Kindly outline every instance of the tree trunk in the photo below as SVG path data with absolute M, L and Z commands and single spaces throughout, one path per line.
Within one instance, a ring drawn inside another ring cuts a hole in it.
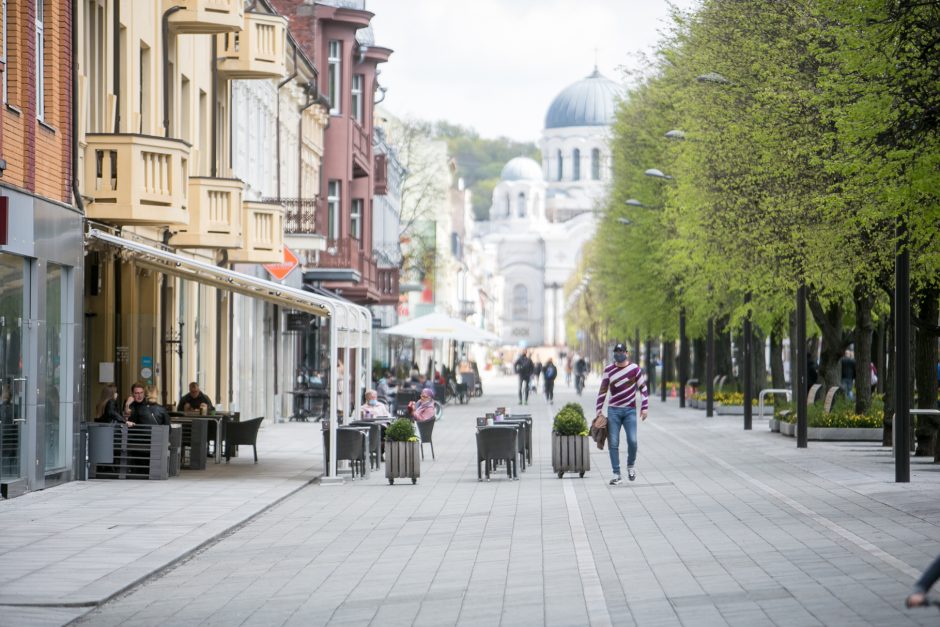
M 916 291 L 913 295 L 914 314 L 923 324 L 913 326 L 913 368 L 916 390 L 916 408 L 921 409 L 936 409 L 938 388 L 937 375 L 938 356 L 936 327 L 940 310 L 940 288 L 932 285 Z M 917 417 L 917 450 L 915 455 L 931 456 L 940 461 L 940 456 L 936 446 L 938 427 L 940 423 L 937 416 L 922 415 Z
M 830 303 L 824 310 L 816 295 L 811 292 L 807 300 L 814 319 L 822 334 L 822 348 L 820 356 L 819 375 L 826 388 L 841 386 L 841 360 L 849 343 L 848 339 L 843 333 L 843 326 L 842 321 L 845 309 L 838 303 Z
M 706 340 L 703 338 L 696 338 L 692 340 L 693 353 L 692 378 L 698 379 L 700 388 L 704 389 L 705 385 L 706 357 Z
M 669 340 L 663 340 L 662 349 L 662 359 L 663 363 L 662 374 L 663 381 L 670 382 L 676 381 L 675 369 L 674 365 L 675 361 L 675 345 L 673 341 Z
M 874 329 L 872 340 L 872 347 L 873 363 L 875 364 L 878 381 L 874 387 L 874 392 L 880 394 L 884 394 L 884 383 L 886 368 L 886 353 L 885 349 L 886 337 L 886 328 L 884 319 L 880 319 Z
M 789 318 L 789 380 L 791 389 L 795 388 L 797 377 L 797 359 L 805 359 L 806 346 L 796 347 L 796 315 L 795 310 L 791 310 Z M 792 401 L 797 402 L 796 397 Z
M 871 351 L 873 327 L 872 315 L 873 297 L 861 286 L 856 286 L 853 295 L 855 306 L 855 322 L 854 339 L 856 368 L 855 373 L 855 388 L 856 394 L 855 413 L 860 415 L 867 413 L 871 405 L 871 370 L 870 365 L 872 361 Z
M 883 429 L 883 446 L 891 446 L 893 441 L 893 418 L 895 411 L 895 393 L 894 384 L 896 373 L 896 359 L 894 359 L 895 348 L 894 315 L 894 300 L 892 296 L 890 304 L 890 311 L 886 323 L 886 355 L 892 356 L 887 360 L 885 369 L 882 374 L 882 379 L 884 383 L 884 406 Z
M 715 320 L 715 348 L 716 352 L 715 365 L 715 376 L 727 375 L 730 380 L 733 376 L 732 363 L 733 365 L 731 334 L 728 327 L 729 317 L 725 316 Z
M 786 385 L 784 370 L 783 355 L 783 323 L 780 321 L 774 325 L 770 335 L 770 361 L 771 383 L 772 388 L 777 389 L 784 389 Z M 785 401 L 785 395 L 780 394 L 775 396 L 774 403 L 781 403 Z
M 765 344 L 765 337 L 760 328 L 756 325 L 752 325 L 751 350 L 752 394 L 752 398 L 757 398 L 760 390 L 765 388 L 767 384 L 767 367 L 764 348 Z M 742 386 L 743 384 L 743 372 L 742 374 Z

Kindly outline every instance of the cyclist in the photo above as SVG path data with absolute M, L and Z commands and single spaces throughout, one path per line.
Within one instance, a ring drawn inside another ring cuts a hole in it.
M 940 556 L 938 556 L 924 572 L 914 585 L 912 593 L 906 599 L 906 607 L 924 606 L 929 604 L 927 597 L 927 592 L 940 577 Z
M 579 355 L 574 365 L 575 377 L 575 385 L 577 393 L 580 395 L 584 387 L 588 366 L 586 359 L 582 356 Z

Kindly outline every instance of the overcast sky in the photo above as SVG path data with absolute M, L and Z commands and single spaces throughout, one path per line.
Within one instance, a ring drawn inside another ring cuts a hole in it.
M 562 89 L 593 72 L 596 52 L 599 70 L 612 80 L 623 81 L 622 68 L 641 68 L 641 54 L 651 52 L 668 20 L 668 1 L 662 0 L 367 0 L 366 8 L 374 13 L 373 26 L 376 44 L 395 50 L 388 63 L 381 65 L 380 84 L 388 88 L 384 106 L 397 116 L 447 121 L 473 127 L 484 137 L 506 136 L 520 141 L 538 140 L 550 102 Z M 695 5 L 697 0 L 674 0 L 683 10 Z

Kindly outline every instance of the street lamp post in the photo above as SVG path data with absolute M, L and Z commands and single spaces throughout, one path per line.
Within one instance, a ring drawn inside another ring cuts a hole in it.
M 709 418 L 713 417 L 714 403 L 715 354 L 714 335 L 714 317 L 709 317 L 707 323 L 706 358 L 706 417 Z
M 752 359 L 751 352 L 752 347 L 751 338 L 752 333 L 751 324 L 751 314 L 750 310 L 751 292 L 749 291 L 745 293 L 744 300 L 747 310 L 743 325 L 743 366 L 744 408 L 744 430 L 752 430 L 752 378 L 751 363 Z
M 895 296 L 895 414 L 893 430 L 895 461 L 895 482 L 910 482 L 910 400 L 909 396 L 910 374 L 910 263 L 909 256 L 907 226 L 903 219 L 899 217 L 896 227 Z
M 796 346 L 796 374 L 793 393 L 797 408 L 797 448 L 807 448 L 807 420 L 808 416 L 807 399 L 807 374 L 808 367 L 806 351 L 806 293 L 807 289 L 805 283 L 801 280 L 796 293 L 796 336 L 795 340 Z
M 688 338 L 686 336 L 686 315 L 684 306 L 680 306 L 679 317 L 679 402 L 680 409 L 686 407 L 686 400 L 685 385 L 688 380 L 689 354 Z

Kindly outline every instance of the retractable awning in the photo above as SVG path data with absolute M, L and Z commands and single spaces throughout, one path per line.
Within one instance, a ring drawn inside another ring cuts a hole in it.
M 88 232 L 89 237 L 115 247 L 125 252 L 138 264 L 163 273 L 209 285 L 243 295 L 258 298 L 287 308 L 308 312 L 323 317 L 330 317 L 330 310 L 324 303 L 325 298 L 297 289 L 210 264 L 123 237 L 92 228 Z

